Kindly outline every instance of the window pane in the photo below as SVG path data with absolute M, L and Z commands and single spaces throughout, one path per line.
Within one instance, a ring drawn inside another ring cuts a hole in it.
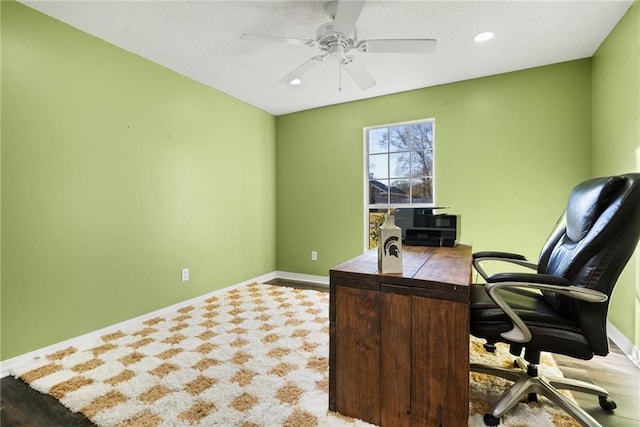
M 429 150 L 430 151 L 420 151 L 412 152 L 411 159 L 411 176 L 415 177 L 418 176 L 432 176 L 433 164 L 433 152 Z
M 390 135 L 389 152 L 410 151 L 410 126 L 406 125 L 399 126 L 394 126 L 390 128 Z
M 415 124 L 411 126 L 411 150 L 429 150 L 433 149 L 433 124 L 434 123 L 430 122 Z
M 389 154 L 377 154 L 369 156 L 369 179 L 383 179 L 389 177 L 389 173 L 388 169 L 389 165 Z
M 369 183 L 369 204 L 385 204 L 389 203 L 389 180 L 370 180 Z
M 411 180 L 412 190 L 412 198 L 411 203 L 433 203 L 432 182 L 431 177 L 424 177 L 422 178 L 415 178 Z
M 390 203 L 410 203 L 410 179 L 403 179 L 401 180 L 394 180 L 391 182 L 390 193 Z
M 368 131 L 369 151 L 370 154 L 381 153 L 386 153 L 388 150 L 388 128 L 379 128 L 377 129 L 372 129 Z
M 410 152 L 404 152 L 402 153 L 395 153 L 389 155 L 389 171 L 391 177 L 396 177 L 401 178 L 410 176 Z

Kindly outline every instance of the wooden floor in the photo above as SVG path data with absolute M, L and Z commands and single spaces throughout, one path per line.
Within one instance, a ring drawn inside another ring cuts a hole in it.
M 617 407 L 611 415 L 600 408 L 597 397 L 577 392 L 572 393 L 579 405 L 601 424 L 605 427 L 635 427 L 640 425 L 640 368 L 636 367 L 631 361 L 618 347 L 611 343 L 611 352 L 605 357 L 596 356 L 588 361 L 581 360 L 561 355 L 553 355 L 556 362 L 561 369 L 565 377 L 572 378 L 596 384 L 606 389 L 610 394 L 611 399 L 616 402 Z
M 580 405 L 605 427 L 634 427 L 640 425 L 640 368 L 636 367 L 616 346 L 612 345 L 611 353 L 606 357 L 596 357 L 588 362 L 558 355 L 553 356 L 565 376 L 595 383 L 607 389 L 617 404 L 617 409 L 610 415 L 600 408 L 596 397 L 574 392 L 573 395 Z M 35 391 L 21 381 L 11 377 L 5 377 L 0 382 L 0 426 L 5 427 L 15 426 L 34 427 L 73 427 L 92 426 L 93 424 L 80 414 L 74 414 L 53 398 Z M 325 285 L 304 283 L 278 279 L 269 283 L 274 284 L 324 290 L 329 288 Z

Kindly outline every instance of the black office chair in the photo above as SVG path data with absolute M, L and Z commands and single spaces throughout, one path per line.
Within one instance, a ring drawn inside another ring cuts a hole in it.
M 558 388 L 598 395 L 600 406 L 609 412 L 616 408 L 616 403 L 608 399 L 608 391 L 589 383 L 565 378 L 547 378 L 537 373 L 541 350 L 587 360 L 596 355 L 607 355 L 609 351 L 606 327 L 607 321 L 608 301 L 618 277 L 638 244 L 640 232 L 640 173 L 588 180 L 576 186 L 570 194 L 567 207 L 542 250 L 537 264 L 528 262 L 523 256 L 501 252 L 478 252 L 473 255 L 474 267 L 485 280 L 487 284 L 473 284 L 471 290 L 470 317 L 470 334 L 487 340 L 486 349 L 492 352 L 497 341 L 510 344 L 510 352 L 517 357 L 513 365 L 521 369 L 508 369 L 477 364 L 471 364 L 471 371 L 499 376 L 515 383 L 504 392 L 484 419 L 486 425 L 494 426 L 499 425 L 500 417 L 525 396 L 535 402 L 538 393 L 548 398 L 585 426 L 600 426 L 597 422 L 576 404 L 560 393 Z M 488 260 L 509 262 L 533 269 L 537 273 L 501 273 L 488 275 L 481 264 Z M 519 357 L 524 348 L 524 358 Z

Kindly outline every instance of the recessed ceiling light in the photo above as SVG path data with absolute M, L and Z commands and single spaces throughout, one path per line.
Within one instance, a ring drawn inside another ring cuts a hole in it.
M 474 37 L 474 41 L 477 43 L 479 43 L 490 40 L 491 39 L 494 37 L 494 33 L 492 32 L 482 32 Z
M 291 85 L 298 85 L 302 83 L 301 79 L 297 78 L 292 79 L 289 83 Z

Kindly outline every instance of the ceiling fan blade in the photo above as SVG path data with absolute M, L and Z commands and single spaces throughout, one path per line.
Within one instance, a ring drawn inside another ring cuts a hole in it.
M 407 53 L 430 54 L 435 52 L 437 41 L 434 39 L 376 39 L 372 40 L 362 40 L 357 46 L 360 51 L 367 53 Z
M 345 56 L 341 61 L 341 65 L 358 85 L 362 90 L 366 90 L 376 85 L 376 82 L 366 69 L 358 59 L 352 56 Z
M 300 45 L 305 46 L 314 47 L 316 44 L 315 40 L 275 36 L 258 34 L 244 33 L 238 37 L 242 40 L 253 40 L 275 42 L 288 44 L 293 45 Z
M 333 30 L 349 36 L 353 33 L 355 26 L 364 6 L 365 1 L 342 0 L 337 2 L 337 9 L 334 20 Z
M 327 55 L 319 55 L 311 58 L 303 63 L 291 72 L 285 76 L 280 80 L 281 83 L 290 84 L 296 79 L 300 79 L 309 71 L 321 62 L 322 62 Z

